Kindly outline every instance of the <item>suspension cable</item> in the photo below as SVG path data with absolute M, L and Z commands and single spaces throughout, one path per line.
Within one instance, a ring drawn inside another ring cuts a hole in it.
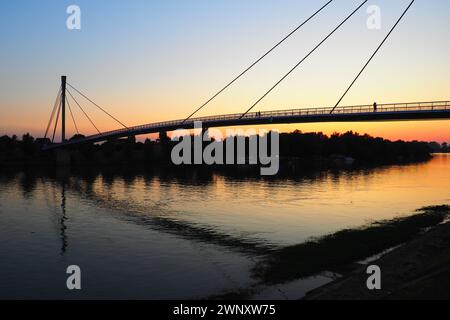
M 302 59 L 287 73 L 277 82 L 260 98 L 244 113 L 242 115 L 240 118 L 241 119 L 246 115 L 257 105 L 268 95 L 283 81 L 295 70 L 313 53 L 327 40 L 358 11 L 362 6 L 368 2 L 368 0 L 365 0 L 348 16 L 330 33 L 317 45 Z
M 49 122 L 48 123 L 45 133 L 44 138 L 47 138 L 47 136 L 54 118 L 55 113 L 57 108 L 59 104 L 61 91 L 61 86 L 58 91 L 56 99 L 54 105 Z
M 100 135 L 101 134 L 100 130 L 99 130 L 91 119 L 84 110 L 69 90 L 66 90 L 77 105 L 86 117 L 94 127 L 97 131 Z
M 71 87 L 73 89 L 79 94 L 94 105 L 118 123 L 126 129 L 128 129 L 128 127 L 101 107 L 96 103 L 93 101 L 80 91 L 71 85 L 72 84 L 67 83 L 67 85 Z
M 52 139 L 52 144 L 54 141 L 56 132 L 59 120 L 59 117 L 60 113 L 62 104 L 62 100 L 60 98 L 59 109 L 58 107 L 57 117 L 56 117 L 54 129 Z
M 416 0 L 412 0 L 411 2 L 397 21 L 383 40 L 369 59 L 361 70 L 341 97 L 331 111 L 330 114 L 332 114 L 356 82 L 378 52 L 382 47 L 392 33 L 403 18 L 406 14 L 415 1 Z
M 182 122 L 184 123 L 192 117 L 212 101 L 229 87 L 249 71 L 267 56 L 295 33 L 307 23 L 311 20 L 335 0 L 330 0 L 312 15 L 293 30 L 280 41 L 265 53 L 248 67 L 220 90 L 216 93 L 209 99 L 191 114 Z
M 77 134 L 79 134 L 79 132 L 74 116 L 70 105 L 67 96 L 66 97 L 66 102 L 70 112 L 72 120 L 73 120 L 73 123 L 75 127 Z

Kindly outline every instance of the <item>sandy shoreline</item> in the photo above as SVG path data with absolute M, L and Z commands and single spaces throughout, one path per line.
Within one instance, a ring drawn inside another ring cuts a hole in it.
M 381 277 L 382 289 L 378 291 L 371 291 L 367 289 L 366 283 L 368 276 L 366 272 L 367 266 L 362 267 L 339 279 L 327 285 L 306 294 L 305 300 L 355 300 L 388 299 L 450 299 L 450 221 L 435 227 L 415 239 L 388 253 L 379 259 L 370 263 L 372 265 L 378 265 L 381 269 Z

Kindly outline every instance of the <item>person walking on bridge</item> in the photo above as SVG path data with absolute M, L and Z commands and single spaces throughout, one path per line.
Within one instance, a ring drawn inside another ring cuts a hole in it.
M 373 107 L 374 112 L 377 112 L 377 108 L 378 106 L 376 102 L 374 102 Z

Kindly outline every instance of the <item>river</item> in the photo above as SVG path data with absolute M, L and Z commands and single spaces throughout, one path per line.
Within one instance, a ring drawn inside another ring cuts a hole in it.
M 369 222 L 412 213 L 416 209 L 427 205 L 450 204 L 450 155 L 436 154 L 431 161 L 425 163 L 335 172 L 327 171 L 309 174 L 290 179 L 231 177 L 218 173 L 203 173 L 193 170 L 180 174 L 165 172 L 110 174 L 103 173 L 75 174 L 61 169 L 49 174 L 26 171 L 3 171 L 0 175 L 0 298 L 68 299 L 72 298 L 153 299 L 200 299 L 250 286 L 254 281 L 251 277 L 250 269 L 266 251 L 277 247 L 300 243 L 311 237 L 316 237 L 346 228 L 360 226 Z M 69 291 L 66 287 L 66 267 L 77 264 L 82 270 L 82 291 Z

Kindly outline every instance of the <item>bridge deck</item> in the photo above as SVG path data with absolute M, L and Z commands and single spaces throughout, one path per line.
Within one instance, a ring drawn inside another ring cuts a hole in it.
M 366 105 L 352 106 L 336 108 L 331 115 L 332 108 L 308 108 L 289 110 L 258 112 L 250 113 L 241 118 L 242 114 L 232 114 L 213 116 L 194 118 L 187 121 L 181 120 L 177 120 L 154 123 L 142 125 L 110 131 L 99 134 L 88 136 L 82 139 L 69 141 L 63 143 L 48 145 L 43 148 L 46 150 L 88 142 L 92 143 L 104 141 L 111 139 L 154 133 L 165 131 L 173 131 L 179 129 L 192 129 L 194 126 L 194 122 L 201 121 L 204 128 L 236 126 L 273 124 L 305 123 L 322 122 L 357 122 L 380 121 L 425 120 L 450 119 L 450 101 L 436 101 L 432 102 L 399 103 L 389 104 L 380 104 L 375 111 L 373 105 Z

